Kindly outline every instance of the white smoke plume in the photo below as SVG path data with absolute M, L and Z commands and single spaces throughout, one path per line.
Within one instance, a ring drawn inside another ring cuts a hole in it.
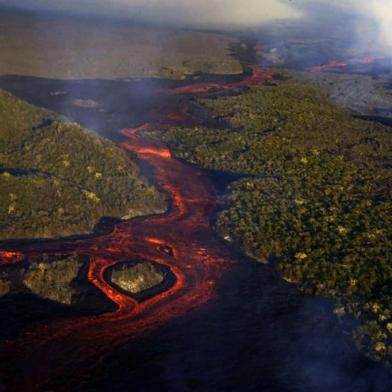
M 297 4 L 300 4 L 302 9 L 305 11 L 310 4 L 327 5 L 334 9 L 337 15 L 341 9 L 347 16 L 347 22 L 356 24 L 358 34 L 365 40 L 370 39 L 369 35 L 375 36 L 373 43 L 379 46 L 392 46 L 392 0 L 307 0 L 298 0 Z
M 392 46 L 392 0 L 370 0 L 368 7 L 370 7 L 370 10 L 378 23 L 378 27 L 382 43 L 389 46 Z

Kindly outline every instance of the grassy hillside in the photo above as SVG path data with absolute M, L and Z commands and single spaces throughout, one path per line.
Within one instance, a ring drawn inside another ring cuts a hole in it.
M 286 80 L 275 85 L 254 88 L 240 96 L 201 101 L 204 106 L 230 123 L 231 128 L 223 131 L 197 128 L 187 129 L 172 128 L 164 132 L 164 138 L 179 157 L 209 168 L 227 170 L 248 175 L 245 179 L 232 183 L 228 197 L 229 207 L 219 215 L 216 224 L 218 232 L 224 237 L 239 244 L 246 252 L 261 261 L 274 263 L 287 281 L 295 283 L 306 293 L 331 297 L 337 301 L 336 313 L 339 317 L 354 316 L 360 323 L 351 331 L 358 346 L 372 357 L 390 364 L 392 360 L 392 267 L 391 263 L 392 247 L 391 157 L 392 145 L 391 130 L 382 126 L 352 118 L 348 112 L 335 106 L 313 87 Z
M 124 152 L 112 143 L 82 129 L 76 124 L 58 122 L 52 113 L 34 107 L 1 90 L 0 93 L 0 240 L 24 238 L 55 237 L 90 232 L 102 216 L 128 217 L 160 211 L 165 208 L 164 198 L 139 175 L 137 165 L 130 160 Z

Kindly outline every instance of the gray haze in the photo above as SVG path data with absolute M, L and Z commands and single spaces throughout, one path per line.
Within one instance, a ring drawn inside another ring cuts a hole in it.
M 335 11 L 331 14 L 339 15 L 340 10 L 348 16 L 347 23 L 356 27 L 357 32 L 366 38 L 370 29 L 377 34 L 377 45 L 392 46 L 392 0 L 0 0 L 0 7 L 4 6 L 37 12 L 50 11 L 84 15 L 119 17 L 140 22 L 156 23 L 162 25 L 216 29 L 235 29 L 254 28 L 267 22 L 279 20 L 296 19 L 310 15 L 315 19 L 324 17 L 323 13 L 308 13 L 309 9 L 319 6 L 335 7 Z
M 358 31 L 366 30 L 365 21 L 367 19 L 369 24 L 378 32 L 379 44 L 381 45 L 392 46 L 392 0 L 322 0 L 314 0 L 314 2 L 321 3 L 325 3 L 331 6 L 335 6 L 342 9 L 346 12 L 351 11 L 352 18 L 357 18 L 360 25 L 357 26 Z M 305 0 L 301 2 L 305 4 L 313 3 Z
M 180 26 L 219 28 L 239 28 L 256 26 L 263 22 L 279 19 L 296 18 L 302 14 L 293 7 L 291 2 L 287 0 L 55 0 L 0 0 L 0 5 L 4 5 L 22 9 L 38 11 L 42 10 L 67 12 L 94 15 L 119 16 L 141 21 Z

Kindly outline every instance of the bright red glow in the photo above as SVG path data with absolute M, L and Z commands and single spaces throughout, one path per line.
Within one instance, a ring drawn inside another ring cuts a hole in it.
M 41 253 L 54 254 L 75 253 L 89 256 L 90 262 L 87 274 L 87 279 L 118 307 L 115 311 L 98 316 L 73 318 L 36 326 L 0 347 L 6 362 L 24 363 L 28 364 L 13 381 L 10 391 L 45 391 L 56 385 L 55 391 L 72 391 L 82 378 L 94 370 L 107 354 L 123 343 L 161 325 L 171 319 L 181 316 L 209 301 L 215 294 L 215 289 L 222 276 L 230 267 L 232 260 L 228 251 L 212 237 L 209 220 L 216 206 L 216 198 L 207 176 L 194 167 L 186 165 L 172 157 L 169 150 L 163 146 L 150 146 L 141 132 L 159 128 L 159 124 L 147 123 L 135 128 L 121 130 L 122 135 L 128 139 L 120 145 L 125 149 L 133 153 L 142 161 L 147 162 L 152 169 L 157 185 L 167 193 L 171 200 L 171 209 L 165 214 L 137 218 L 117 225 L 112 233 L 95 238 L 73 241 L 59 241 L 27 245 L 21 250 L 0 252 L 0 258 L 18 259 Z M 105 271 L 121 261 L 146 259 L 169 267 L 175 278 L 175 282 L 170 288 L 144 301 L 139 301 L 118 291 L 106 281 Z M 257 84 L 272 78 L 271 72 L 253 66 L 252 74 L 244 80 L 235 84 L 215 84 L 187 86 L 164 92 L 172 94 L 203 93 L 218 90 L 225 90 L 244 85 Z M 187 106 L 183 104 L 177 112 L 167 115 L 160 122 L 170 124 L 177 122 L 187 125 L 197 122 L 189 114 Z M 167 252 L 159 251 L 163 247 L 172 250 Z
M 243 86 L 250 85 L 255 84 L 253 85 L 261 84 L 265 82 L 273 79 L 273 73 L 269 70 L 267 70 L 255 65 L 250 66 L 251 74 L 247 77 L 239 82 L 227 84 L 208 83 L 194 84 L 180 87 L 169 90 L 164 90 L 165 93 L 170 94 L 203 94 L 229 90 Z
M 24 257 L 23 253 L 18 252 L 14 251 L 0 251 L 0 266 L 6 264 L 12 264 L 17 263 L 23 260 L 25 258 Z
M 169 150 L 167 149 L 160 149 L 149 147 L 138 147 L 136 148 L 126 143 L 125 143 L 121 145 L 126 149 L 131 150 L 136 153 L 142 155 L 146 154 L 155 155 L 166 159 L 171 158 L 171 154 Z
M 310 72 L 326 72 L 341 68 L 345 68 L 351 65 L 371 65 L 377 61 L 384 60 L 386 57 L 358 57 L 345 61 L 331 61 L 330 63 L 318 66 L 309 67 L 309 68 L 305 69 Z
M 161 240 L 161 239 L 150 237 L 146 237 L 145 240 L 146 241 L 153 244 L 161 245 L 165 245 L 164 241 Z
M 256 65 L 251 65 L 250 68 L 252 72 L 250 76 L 242 81 L 241 84 L 260 84 L 273 79 L 273 73 L 269 70 L 260 67 Z

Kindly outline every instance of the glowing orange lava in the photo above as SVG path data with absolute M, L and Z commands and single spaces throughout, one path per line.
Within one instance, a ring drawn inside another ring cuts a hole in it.
M 158 125 L 147 123 L 135 128 L 122 130 L 122 135 L 128 139 L 121 146 L 150 165 L 157 185 L 167 193 L 171 200 L 171 209 L 165 214 L 137 218 L 116 225 L 112 233 L 98 237 L 73 241 L 60 241 L 26 245 L 21 249 L 0 252 L 0 260 L 17 260 L 42 253 L 53 254 L 63 254 L 69 252 L 89 256 L 90 262 L 87 274 L 87 279 L 117 305 L 117 310 L 99 316 L 74 318 L 54 321 L 31 328 L 13 340 L 4 342 L 0 349 L 2 356 L 0 363 L 15 364 L 21 371 L 9 384 L 9 391 L 47 391 L 56 386 L 55 391 L 77 391 L 80 386 L 80 379 L 93 372 L 105 357 L 123 343 L 161 325 L 171 319 L 185 314 L 210 300 L 215 294 L 215 286 L 233 262 L 229 250 L 223 247 L 212 235 L 209 222 L 212 213 L 216 207 L 216 198 L 207 176 L 194 167 L 186 165 L 172 157 L 168 149 L 150 145 L 140 132 L 152 129 L 158 129 Z M 172 286 L 148 299 L 140 301 L 116 290 L 105 278 L 106 270 L 122 261 L 144 259 L 167 266 L 176 278 Z M 169 92 L 173 94 L 193 93 L 204 93 L 208 91 L 229 89 L 241 85 L 259 83 L 272 78 L 272 73 L 253 66 L 253 73 L 242 82 L 229 85 L 201 85 L 186 86 Z M 181 107 L 180 112 L 184 117 L 173 115 L 174 121 L 189 120 L 186 107 Z
M 136 153 L 141 155 L 148 154 L 159 156 L 166 159 L 171 157 L 171 152 L 167 149 L 160 149 L 149 147 L 135 147 L 131 146 L 127 143 L 123 143 L 122 146 L 126 149 L 131 150 Z
M 347 61 L 331 61 L 330 63 L 322 65 L 310 67 L 305 70 L 312 72 L 327 72 L 335 70 L 341 68 L 345 68 L 352 65 L 369 65 L 373 64 L 377 61 L 386 59 L 383 57 L 356 57 Z
M 18 252 L 14 251 L 0 251 L 0 265 L 11 264 L 17 263 L 23 260 L 25 258 L 24 257 L 23 253 Z
M 150 237 L 146 237 L 145 240 L 150 243 L 160 245 L 164 245 L 165 243 L 161 239 Z
M 221 91 L 231 90 L 243 86 L 260 84 L 273 79 L 273 74 L 271 71 L 252 65 L 251 67 L 250 65 L 251 73 L 249 76 L 238 82 L 226 84 L 210 83 L 194 84 L 180 87 L 169 90 L 164 91 L 169 94 L 203 94 Z

